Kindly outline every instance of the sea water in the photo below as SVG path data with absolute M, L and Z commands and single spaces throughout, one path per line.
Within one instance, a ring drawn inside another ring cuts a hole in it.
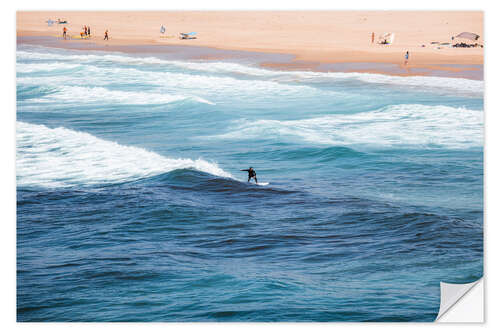
M 17 321 L 433 321 L 439 311 L 439 282 L 466 283 L 479 279 L 483 273 L 483 81 L 438 77 L 396 77 L 374 74 L 267 70 L 245 62 L 177 60 L 165 59 L 158 55 L 131 55 L 122 53 L 66 50 L 20 44 L 17 51 Z M 239 170 L 253 166 L 263 187 L 247 183 L 247 173 Z

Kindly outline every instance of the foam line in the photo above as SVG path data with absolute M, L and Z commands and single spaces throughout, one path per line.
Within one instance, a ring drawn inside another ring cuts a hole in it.
M 277 82 L 285 83 L 290 82 L 319 82 L 345 80 L 358 80 L 366 83 L 405 86 L 409 86 L 416 89 L 427 88 L 437 88 L 463 92 L 476 93 L 482 94 L 484 90 L 484 82 L 479 80 L 473 80 L 461 78 L 456 78 L 425 76 L 409 76 L 405 77 L 380 74 L 362 73 L 291 71 L 270 70 L 247 65 L 227 62 L 201 62 L 166 60 L 155 57 L 134 57 L 119 53 L 93 54 L 86 55 L 72 54 L 58 55 L 33 51 L 17 51 L 17 61 L 30 60 L 52 60 L 58 56 L 62 58 L 58 61 L 74 61 L 80 64 L 90 64 L 98 62 L 109 62 L 127 65 L 147 65 L 174 66 L 178 68 L 204 73 L 231 74 L 249 75 L 259 79 L 272 79 Z

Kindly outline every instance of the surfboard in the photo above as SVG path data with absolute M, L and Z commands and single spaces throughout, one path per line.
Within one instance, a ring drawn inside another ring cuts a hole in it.
M 252 182 L 246 182 L 249 183 L 251 185 L 261 186 L 265 186 L 269 185 L 269 182 L 261 182 L 257 183 L 250 181 Z

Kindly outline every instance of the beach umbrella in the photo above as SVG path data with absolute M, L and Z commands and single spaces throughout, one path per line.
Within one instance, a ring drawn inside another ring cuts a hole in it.
M 478 39 L 479 39 L 480 36 L 474 33 L 467 32 L 463 32 L 454 37 L 456 38 L 460 38 L 467 39 L 475 41 Z

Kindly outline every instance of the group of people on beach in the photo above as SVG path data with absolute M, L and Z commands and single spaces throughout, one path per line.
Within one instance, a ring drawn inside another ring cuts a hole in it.
M 82 32 L 80 32 L 80 37 L 82 38 L 86 38 L 91 36 L 91 31 L 90 26 L 84 25 L 83 29 L 82 27 Z M 68 30 L 66 26 L 64 27 L 63 28 L 63 38 L 66 39 L 67 39 L 67 34 Z M 106 29 L 104 35 L 104 40 L 109 40 L 108 29 Z
M 84 25 L 83 29 L 81 30 L 83 30 L 80 34 L 81 38 L 85 37 L 83 36 L 88 37 L 86 36 L 90 37 L 91 33 L 90 26 L 88 26 Z

